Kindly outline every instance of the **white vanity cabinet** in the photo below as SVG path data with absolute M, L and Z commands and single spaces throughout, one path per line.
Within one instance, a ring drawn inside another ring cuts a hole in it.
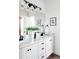
M 53 38 L 49 37 L 45 37 L 47 38 L 43 38 L 38 41 L 38 42 L 31 44 L 28 45 L 30 46 L 24 46 L 26 47 L 22 46 L 24 47 L 20 49 L 20 59 L 47 59 L 48 56 L 52 53 L 53 53 Z

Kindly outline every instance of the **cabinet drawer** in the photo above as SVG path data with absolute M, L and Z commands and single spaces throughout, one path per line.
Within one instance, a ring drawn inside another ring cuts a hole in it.
M 39 55 L 40 55 L 44 53 L 45 53 L 45 42 L 40 42 L 38 46 Z
M 39 50 L 39 55 L 40 55 L 44 53 L 45 53 L 45 47 L 38 48 Z
M 44 42 L 41 42 L 37 45 L 40 47 L 45 47 L 45 40 Z
M 23 48 L 23 55 L 22 53 L 23 57 L 22 59 L 37 59 L 37 45 L 35 44 L 36 45 L 32 45 L 25 48 Z

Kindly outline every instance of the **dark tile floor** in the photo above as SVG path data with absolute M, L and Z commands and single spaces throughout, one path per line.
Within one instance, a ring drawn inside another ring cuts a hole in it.
M 51 54 L 48 58 L 49 59 L 60 59 L 60 56 L 59 56 L 55 54 Z

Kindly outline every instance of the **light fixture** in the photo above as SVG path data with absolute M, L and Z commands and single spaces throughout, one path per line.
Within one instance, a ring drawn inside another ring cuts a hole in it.
M 21 7 L 25 7 L 23 8 L 26 9 L 27 11 L 27 9 L 32 11 L 39 12 L 43 9 L 39 7 L 34 4 L 30 3 L 29 2 L 25 0 L 21 0 L 20 3 L 21 3 Z

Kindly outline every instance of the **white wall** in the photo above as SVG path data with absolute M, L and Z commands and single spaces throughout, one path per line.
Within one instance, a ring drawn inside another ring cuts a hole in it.
M 54 53 L 58 54 L 59 56 L 60 54 L 60 0 L 44 0 L 45 7 L 46 11 L 45 9 L 46 15 L 46 22 L 47 20 L 46 24 L 49 24 L 50 17 L 55 17 L 53 16 L 57 17 L 57 25 L 56 26 L 52 26 L 50 27 L 52 32 L 52 29 L 55 33 L 55 40 Z

